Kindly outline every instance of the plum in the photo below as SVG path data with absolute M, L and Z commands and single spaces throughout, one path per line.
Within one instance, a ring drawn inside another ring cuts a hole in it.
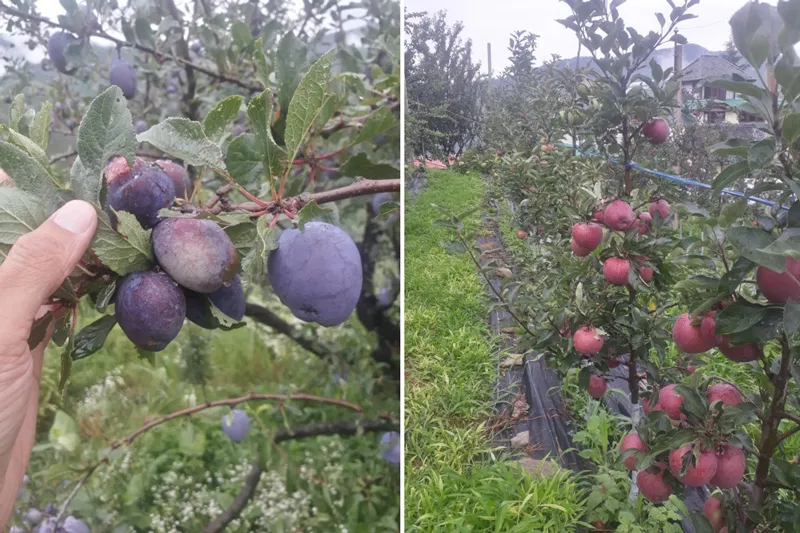
M 64 74 L 73 74 L 77 68 L 67 69 L 67 60 L 65 52 L 67 46 L 77 38 L 72 35 L 64 32 L 57 32 L 50 36 L 47 46 L 48 50 L 48 55 L 51 62 L 56 70 Z
M 115 298 L 117 319 L 121 328 L 128 338 L 139 348 L 155 352 L 163 350 L 179 333 L 186 315 L 186 301 L 183 291 L 165 272 L 147 271 L 133 273 L 124 277 L 118 286 Z
M 243 410 L 234 409 L 222 418 L 222 426 L 223 430 L 230 440 L 237 443 L 242 441 L 247 435 L 249 431 L 250 423 L 249 417 Z
M 195 54 L 199 56 L 203 56 L 204 54 L 204 46 L 202 42 L 198 40 L 193 40 L 195 41 L 190 42 L 189 47 L 191 51 Z
M 117 211 L 125 211 L 134 215 L 143 228 L 150 229 L 159 222 L 158 211 L 171 206 L 175 198 L 175 190 L 172 180 L 160 168 L 151 166 L 142 166 L 127 175 L 122 175 L 116 180 L 109 180 L 108 197 L 108 206 Z M 117 218 L 111 213 L 112 222 Z
M 59 528 L 55 518 L 53 516 L 52 518 L 48 518 L 44 520 L 41 524 L 38 529 L 38 533 L 56 533 Z
M 139 134 L 149 129 L 149 125 L 145 120 L 141 119 L 139 119 L 134 123 L 136 133 Z
M 349 235 L 340 228 L 324 222 L 310 222 L 305 224 L 304 231 L 297 229 L 286 230 L 279 237 L 278 248 L 270 253 L 267 264 L 269 280 L 275 293 L 297 318 L 309 322 L 316 322 L 323 326 L 329 327 L 343 323 L 351 314 L 359 300 L 363 280 L 361 258 L 357 247 Z
M 63 525 L 63 529 L 65 533 L 91 533 L 89 528 L 83 521 L 76 518 L 72 516 L 68 516 L 64 521 Z
M 8 531 L 8 533 L 26 533 L 26 530 L 20 527 L 14 526 L 12 526 Z
M 111 84 L 119 87 L 126 99 L 130 100 L 135 96 L 137 85 L 136 75 L 131 64 L 124 60 L 113 60 L 109 75 L 109 80 Z
M 24 520 L 33 525 L 37 524 L 41 521 L 43 517 L 42 512 L 35 508 L 31 508 L 26 512 L 24 516 Z
M 186 170 L 182 165 L 170 160 L 158 160 L 154 163 L 161 168 L 170 178 L 173 182 L 175 193 L 177 198 L 188 199 L 193 189 L 192 182 Z
M 383 434 L 380 442 L 381 446 L 381 456 L 388 462 L 394 464 L 399 464 L 401 461 L 401 456 L 400 435 L 396 432 L 388 432 Z
M 133 171 L 145 166 L 146 162 L 141 157 L 136 157 L 132 168 L 129 164 L 124 156 L 119 156 L 110 159 L 104 171 L 104 175 L 109 185 L 110 186 L 116 182 L 119 184 L 127 179 Z
M 58 508 L 53 504 L 49 504 L 45 506 L 44 510 L 45 514 L 52 516 L 55 516 L 58 512 Z
M 164 220 L 155 227 L 152 236 L 155 256 L 160 266 L 183 287 L 202 294 L 210 294 L 232 282 L 239 263 L 236 250 L 231 240 L 221 227 L 211 220 L 188 218 L 169 218 Z
M 240 278 L 238 274 L 233 277 L 232 282 L 207 295 L 203 295 L 189 290 L 185 290 L 187 308 L 186 316 L 189 320 L 206 329 L 213 329 L 214 324 L 206 314 L 206 309 L 204 300 L 206 296 L 221 311 L 230 318 L 239 321 L 244 317 L 246 301 Z
M 166 89 L 164 94 L 176 94 L 178 91 L 178 87 L 176 84 L 169 82 Z

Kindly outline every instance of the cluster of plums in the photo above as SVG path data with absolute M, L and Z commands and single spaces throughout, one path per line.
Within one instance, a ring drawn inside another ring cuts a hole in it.
M 208 301 L 232 320 L 242 320 L 245 310 L 245 297 L 238 271 L 239 261 L 237 251 L 225 231 L 212 220 L 197 218 L 159 217 L 159 210 L 172 206 L 176 197 L 188 198 L 191 192 L 191 182 L 183 166 L 172 161 L 162 160 L 149 165 L 138 157 L 131 168 L 124 157 L 111 159 L 105 170 L 108 192 L 107 212 L 113 224 L 118 223 L 116 213 L 124 211 L 134 215 L 141 227 L 152 230 L 153 253 L 159 266 L 153 270 L 132 273 L 119 280 L 115 299 L 117 320 L 122 330 L 137 347 L 150 351 L 161 351 L 178 335 L 186 318 L 202 327 L 212 329 L 215 325 Z M 335 226 L 320 222 L 308 222 L 303 231 L 292 229 L 283 231 L 278 240 L 278 248 L 270 253 L 267 262 L 269 279 L 276 295 L 298 318 L 328 326 L 340 324 L 350 316 L 359 298 L 362 284 L 362 266 L 358 249 L 347 233 Z
M 67 516 L 61 523 L 57 522 L 58 509 L 55 505 L 49 504 L 41 510 L 33 507 L 26 510 L 21 517 L 21 521 L 22 525 L 9 527 L 8 533 L 90 533 L 90 529 L 85 522 L 71 515 Z M 22 483 L 27 485 L 28 479 L 26 475 Z M 22 488 L 19 495 L 26 489 Z
M 121 59 L 113 59 L 109 72 L 109 84 L 118 86 L 121 89 L 123 94 L 127 99 L 131 99 L 135 97 L 137 86 L 137 80 L 135 72 L 132 65 L 128 61 Z M 61 73 L 70 75 L 75 73 L 76 69 L 67 67 L 66 47 L 78 38 L 66 32 L 57 32 L 50 36 L 47 46 L 49 59 L 55 69 Z
M 733 488 L 742 480 L 746 470 L 746 458 L 742 448 L 720 441 L 714 448 L 704 448 L 699 445 L 687 444 L 670 451 L 665 461 L 657 461 L 655 465 L 637 473 L 637 485 L 642 495 L 655 503 L 661 503 L 668 498 L 672 490 L 664 475 L 667 469 L 676 480 L 686 486 L 695 487 L 710 485 L 723 489 Z M 686 425 L 686 416 L 679 410 L 684 399 L 675 389 L 676 385 L 668 385 L 659 390 L 657 402 L 651 407 L 649 399 L 643 400 L 646 415 L 653 411 L 663 411 L 674 424 Z M 744 399 L 737 388 L 727 383 L 719 383 L 708 387 L 706 394 L 710 410 L 715 411 L 719 408 L 740 404 Z M 620 452 L 624 453 L 633 450 L 624 460 L 624 466 L 630 470 L 636 470 L 636 454 L 647 453 L 650 448 L 637 433 L 630 433 L 621 441 Z M 684 473 L 680 474 L 686 461 L 686 454 L 697 454 L 696 461 L 690 461 Z

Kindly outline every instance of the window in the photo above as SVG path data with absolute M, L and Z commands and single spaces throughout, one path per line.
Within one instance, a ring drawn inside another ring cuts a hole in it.
M 760 118 L 752 114 L 744 112 L 739 112 L 739 122 L 757 122 L 761 120 Z
M 711 124 L 722 124 L 725 120 L 725 112 L 721 111 L 709 111 L 707 115 L 707 122 Z
M 726 100 L 726 91 L 725 89 L 709 87 L 704 87 L 704 99 Z

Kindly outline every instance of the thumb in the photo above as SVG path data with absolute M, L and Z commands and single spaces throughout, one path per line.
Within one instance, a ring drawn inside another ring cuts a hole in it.
M 6 259 L 0 266 L 0 320 L 9 320 L 25 328 L 29 327 L 40 307 L 71 273 L 90 244 L 97 224 L 97 216 L 93 205 L 82 201 L 70 201 L 57 211 L 37 229 L 19 238 L 12 247 Z

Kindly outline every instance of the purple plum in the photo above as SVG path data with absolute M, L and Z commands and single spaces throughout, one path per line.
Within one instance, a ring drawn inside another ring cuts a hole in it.
M 275 293 L 297 318 L 309 322 L 316 322 L 323 326 L 329 327 L 343 323 L 351 314 L 359 299 L 362 286 L 362 265 L 358 248 L 348 234 L 340 228 L 324 222 L 310 222 L 305 224 L 304 231 L 290 229 L 283 232 L 278 239 L 278 248 L 270 253 L 268 260 L 268 277 Z
M 139 348 L 154 352 L 163 350 L 179 333 L 186 315 L 186 303 L 184 294 L 180 287 L 164 272 L 149 271 L 147 272 L 135 272 L 124 277 L 118 286 L 116 296 L 116 317 L 121 328 L 128 338 Z
M 109 180 L 108 197 L 108 207 L 118 211 L 125 211 L 134 215 L 143 228 L 150 229 L 159 222 L 158 211 L 171 206 L 175 198 L 175 189 L 171 178 L 159 168 L 152 166 L 143 166 L 115 180 Z M 115 217 L 109 208 L 111 220 L 115 222 Z M 108 169 L 105 173 L 108 177 Z
M 211 220 L 187 218 L 168 218 L 157 225 L 153 231 L 152 237 L 155 255 L 160 266 L 182 286 L 190 290 L 204 294 L 209 294 L 222 288 L 224 284 L 232 282 L 238 266 L 238 258 L 236 250 L 230 239 L 220 226 Z
M 189 320 L 206 329 L 214 329 L 214 323 L 206 313 L 206 297 L 223 313 L 234 320 L 239 321 L 244 317 L 246 303 L 240 277 L 236 274 L 230 284 L 206 295 L 201 294 L 185 289 L 187 308 L 186 315 Z
M 380 442 L 381 444 L 381 454 L 386 461 L 393 464 L 399 464 L 401 461 L 401 454 L 400 435 L 396 432 L 388 432 L 383 434 Z
M 173 182 L 174 187 L 177 198 L 188 199 L 193 189 L 192 183 L 186 170 L 182 165 L 170 160 L 158 160 L 154 163 L 163 170 L 170 178 Z
M 76 518 L 72 516 L 68 516 L 64 521 L 63 525 L 63 529 L 65 533 L 90 533 L 90 528 L 83 521 Z
M 24 520 L 33 525 L 37 524 L 41 521 L 43 517 L 42 512 L 35 508 L 31 508 L 26 512 L 24 516 Z
M 148 130 L 149 129 L 149 125 L 145 120 L 141 119 L 140 119 L 135 122 L 135 130 L 137 134 L 143 133 L 143 132 Z
M 241 442 L 247 435 L 249 431 L 250 421 L 248 416 L 243 410 L 234 409 L 234 410 L 222 417 L 222 427 L 226 435 L 234 442 Z
M 77 68 L 67 69 L 67 59 L 65 53 L 66 46 L 77 39 L 74 36 L 63 32 L 58 32 L 50 36 L 47 47 L 50 60 L 56 70 L 64 74 L 73 74 Z
M 135 73 L 131 64 L 124 60 L 113 60 L 109 75 L 109 80 L 111 85 L 115 85 L 119 87 L 126 99 L 130 100 L 136 95 L 137 82 Z

